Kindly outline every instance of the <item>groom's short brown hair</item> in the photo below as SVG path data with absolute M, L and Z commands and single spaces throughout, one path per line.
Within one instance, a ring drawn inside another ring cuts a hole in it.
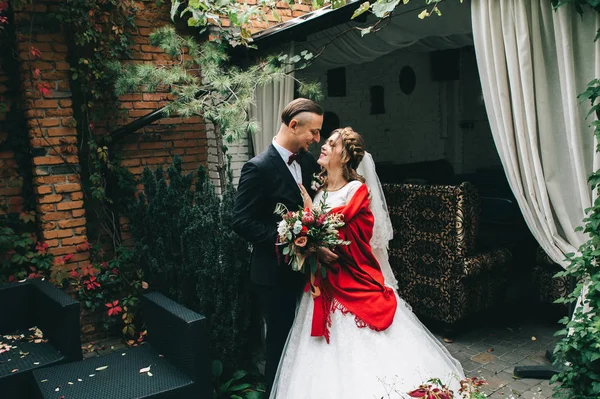
M 299 98 L 294 100 L 287 105 L 282 112 L 281 116 L 281 120 L 287 127 L 295 116 L 303 112 L 314 113 L 312 114 L 323 115 L 323 109 L 315 102 L 309 99 L 303 98 Z

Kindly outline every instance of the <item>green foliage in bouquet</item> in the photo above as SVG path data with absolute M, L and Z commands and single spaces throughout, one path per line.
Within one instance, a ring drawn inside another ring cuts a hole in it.
M 247 368 L 250 360 L 251 344 L 249 331 L 251 310 L 248 262 L 249 254 L 246 242 L 232 231 L 232 216 L 235 193 L 230 172 L 222 197 L 218 196 L 203 167 L 199 168 L 196 173 L 182 174 L 181 160 L 176 156 L 166 172 L 159 168 L 154 172 L 146 168 L 142 180 L 144 191 L 132 208 L 131 219 L 136 251 L 140 254 L 140 263 L 150 286 L 182 304 L 206 316 L 209 323 L 210 342 L 213 358 L 222 358 L 226 368 Z

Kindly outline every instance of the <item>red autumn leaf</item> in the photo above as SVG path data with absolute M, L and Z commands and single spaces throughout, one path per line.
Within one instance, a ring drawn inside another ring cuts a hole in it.
M 0 1 L 0 12 L 1 12 L 5 10 L 9 7 L 8 1 Z
M 91 244 L 88 244 L 90 243 L 86 241 L 86 242 L 80 244 L 76 247 L 78 252 L 79 250 L 80 252 L 84 251 L 88 251 L 92 248 Z
M 14 275 L 10 275 L 8 278 L 8 282 L 13 282 L 15 281 L 15 277 Z
M 123 309 L 118 305 L 120 301 L 116 300 L 111 303 L 108 303 L 104 305 L 108 308 L 108 316 L 117 315 L 122 312 Z
M 33 74 L 35 78 L 35 79 L 39 79 L 41 75 L 41 73 L 39 69 L 37 67 L 35 70 L 34 68 Z
M 30 52 L 32 56 L 36 58 L 40 58 L 41 56 L 41 51 L 36 48 L 32 46 L 30 46 Z
M 46 82 L 42 82 L 44 83 L 38 83 L 37 86 L 38 91 L 44 96 L 48 96 L 51 94 L 50 85 Z
M 0 16 L 0 23 L 2 24 L 6 24 L 8 23 L 8 19 L 6 17 Z
M 72 269 L 69 273 L 69 276 L 75 279 L 79 277 L 79 275 L 76 269 Z

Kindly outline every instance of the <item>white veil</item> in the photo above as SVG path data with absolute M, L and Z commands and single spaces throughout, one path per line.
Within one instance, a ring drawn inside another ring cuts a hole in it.
M 398 283 L 394 275 L 389 262 L 388 253 L 388 243 L 393 237 L 393 227 L 389 215 L 387 205 L 381 184 L 376 172 L 374 161 L 370 153 L 366 152 L 363 158 L 357 169 L 357 173 L 365 178 L 365 183 L 370 190 L 371 198 L 370 208 L 374 216 L 374 222 L 373 235 L 370 243 L 374 254 L 379 262 L 386 284 L 396 289 L 398 288 Z

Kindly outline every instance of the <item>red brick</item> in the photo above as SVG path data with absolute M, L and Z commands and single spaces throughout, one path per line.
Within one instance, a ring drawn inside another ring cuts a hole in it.
M 64 220 L 69 219 L 72 217 L 71 213 L 67 212 L 49 212 L 39 215 L 39 217 L 40 221 L 44 222 L 51 221 Z
M 28 100 L 28 107 L 31 108 L 36 109 L 34 108 L 42 109 L 47 108 L 51 109 L 54 108 L 58 108 L 59 101 L 55 100 Z
M 62 239 L 61 244 L 64 245 L 77 245 L 83 243 L 87 241 L 87 237 L 85 236 L 77 236 L 70 238 L 66 238 Z
M 75 246 L 60 246 L 62 247 L 50 248 L 49 247 L 48 252 L 56 256 L 71 254 L 73 254 L 77 251 L 77 247 Z M 71 259 L 71 262 L 73 262 L 73 259 Z
M 80 253 L 75 253 L 71 260 L 71 262 L 75 262 L 88 260 L 90 256 L 88 252 L 78 252 Z
M 140 94 L 126 94 L 128 95 L 123 95 L 119 97 L 119 100 L 124 101 L 141 101 L 142 99 L 142 95 Z
M 63 197 L 62 195 L 56 194 L 48 194 L 50 195 L 45 195 L 39 196 L 37 202 L 41 204 L 56 203 L 61 201 Z
M 75 217 L 80 217 L 84 215 L 85 215 L 85 209 L 76 209 L 72 210 L 72 216 Z
M 139 166 L 140 164 L 140 160 L 138 159 L 125 159 L 120 162 L 121 166 L 126 167 L 135 166 Z
M 22 191 L 21 187 L 4 187 L 0 188 L 0 196 L 8 196 L 17 195 L 21 193 Z
M 140 102 L 134 102 L 133 104 L 133 108 L 136 109 L 154 109 L 158 108 L 158 102 L 142 101 Z
M 67 184 L 55 185 L 55 192 L 58 193 L 66 193 L 70 192 L 79 191 L 81 190 L 81 185 L 77 183 L 69 183 L 71 184 Z
M 82 191 L 78 191 L 80 192 L 74 192 L 70 194 L 70 199 L 73 200 L 80 200 L 84 198 L 84 195 Z
M 145 101 L 163 101 L 167 99 L 167 95 L 166 94 L 154 93 L 145 93 L 143 94 L 142 95 L 142 100 Z
M 142 142 L 138 145 L 141 150 L 154 149 L 164 149 L 166 146 L 167 148 L 172 146 L 171 143 L 162 142 L 158 142 L 154 141 L 156 142 Z
M 70 69 L 70 64 L 66 62 L 57 62 L 55 63 L 56 67 L 56 70 L 61 71 L 69 71 Z
M 64 210 L 79 209 L 83 207 L 83 201 L 70 201 L 68 202 L 57 203 L 56 209 L 60 211 Z
M 44 194 L 48 194 L 52 193 L 52 187 L 50 186 L 36 186 L 38 187 L 34 187 L 34 192 L 37 194 L 43 195 Z
M 59 221 L 58 224 L 60 228 L 64 229 L 68 228 L 84 226 L 86 223 L 86 219 L 84 218 L 78 218 L 76 219 L 72 219 Z
M 80 180 L 79 175 L 68 175 L 67 178 L 68 181 L 71 182 L 79 182 Z
M 44 243 L 45 243 L 49 246 L 47 247 L 57 247 L 59 244 L 59 240 L 55 239 L 56 240 L 45 240 Z
M 67 230 L 62 230 L 58 229 L 58 230 L 43 231 L 41 236 L 45 239 L 49 239 L 62 238 L 70 237 L 73 235 L 73 231 L 71 229 Z
M 69 108 L 65 109 L 54 109 L 45 111 L 46 118 L 47 117 L 61 117 L 72 116 L 73 114 L 73 110 L 72 108 Z
M 48 176 L 38 177 L 34 178 L 34 183 L 41 185 L 44 184 L 50 184 L 64 182 L 66 181 L 66 176 L 62 175 L 51 175 L 53 176 Z
M 63 158 L 62 158 L 58 156 L 46 156 L 42 157 L 34 157 L 32 160 L 33 164 L 37 166 L 38 165 L 52 165 L 63 164 L 64 162 Z
M 60 124 L 60 119 L 54 118 L 45 118 L 39 120 L 39 124 L 43 127 L 52 127 L 59 126 Z
M 75 234 L 78 235 L 86 234 L 87 230 L 86 227 L 76 227 L 74 230 Z
M 43 231 L 44 230 L 53 230 L 55 229 L 57 225 L 56 222 L 46 222 L 48 223 L 43 223 L 41 226 Z
M 145 164 L 152 165 L 160 164 L 164 164 L 167 163 L 167 158 L 161 157 L 152 157 L 144 159 Z
M 193 147 L 198 145 L 195 140 L 180 140 L 174 142 L 174 146 L 177 148 L 178 147 Z
M 53 204 L 44 204 L 40 205 L 36 205 L 36 211 L 40 213 L 53 212 L 55 209 L 55 205 Z M 42 220 L 43 220 L 41 216 L 40 218 Z
M 70 127 L 58 127 L 56 128 L 50 128 L 47 130 L 48 136 L 76 136 L 78 131 L 74 128 Z

